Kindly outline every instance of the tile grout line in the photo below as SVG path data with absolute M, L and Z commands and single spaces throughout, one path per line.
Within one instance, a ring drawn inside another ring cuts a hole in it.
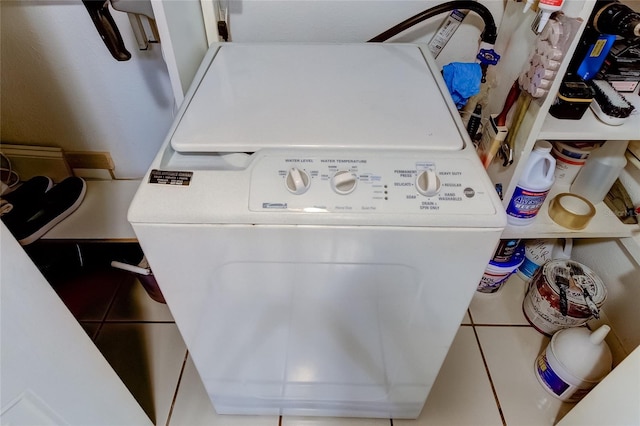
M 507 426 L 503 411 L 498 398 L 497 391 L 494 384 L 482 346 L 476 329 L 477 324 L 475 322 L 470 308 L 468 308 L 467 313 L 470 319 L 471 324 L 475 339 L 478 346 L 485 371 L 487 375 L 494 398 L 503 426 Z
M 475 325 L 474 324 L 473 329 L 474 335 L 479 348 L 483 364 L 488 377 L 500 417 L 502 421 L 503 426 L 507 426 L 506 420 L 502 409 L 499 400 L 495 386 L 493 381 L 491 375 L 486 359 Z
M 107 321 L 107 318 L 110 311 L 114 303 L 118 292 L 121 286 L 121 283 L 119 283 L 112 295 L 111 299 L 107 308 L 102 318 L 94 335 L 94 342 L 97 342 L 97 340 L 101 332 L 104 325 Z
M 471 310 L 469 307 L 467 310 L 467 314 L 469 317 L 470 325 L 474 326 L 475 325 L 471 311 Z
M 106 322 L 110 312 L 114 305 L 118 294 L 122 287 L 122 280 L 120 280 L 116 288 L 111 297 L 111 299 L 107 308 L 103 316 L 100 328 L 98 329 L 101 329 L 103 324 Z
M 188 349 L 185 354 L 176 386 L 172 400 L 170 408 L 165 425 L 165 426 L 169 426 L 170 422 L 173 412 L 175 404 L 181 383 L 182 378 L 185 370 L 189 354 Z

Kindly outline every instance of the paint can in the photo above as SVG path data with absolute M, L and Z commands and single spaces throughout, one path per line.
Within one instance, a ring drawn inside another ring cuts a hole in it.
M 529 323 L 540 332 L 549 336 L 561 329 L 584 325 L 590 319 L 599 317 L 599 311 L 605 300 L 607 294 L 605 285 L 595 272 L 586 266 L 575 261 L 564 259 L 550 260 L 542 266 L 535 275 L 529 285 L 523 301 L 523 312 Z
M 556 167 L 554 173 L 555 181 L 564 183 L 571 184 L 586 161 L 586 159 L 579 159 L 567 156 L 561 153 L 554 148 L 552 154 L 556 160 Z
M 571 184 L 593 151 L 601 146 L 603 142 L 583 141 L 563 142 L 557 141 L 553 143 L 552 154 L 556 160 L 556 168 L 554 173 L 555 181 L 567 184 Z
M 508 262 L 497 262 L 494 257 L 488 264 L 477 288 L 478 293 L 493 294 L 499 291 L 507 280 L 515 271 L 524 259 L 524 247 L 520 246 L 510 258 Z
M 567 157 L 579 160 L 586 160 L 593 151 L 601 146 L 603 142 L 584 141 L 564 142 L 557 141 L 553 143 L 553 145 L 555 150 L 561 154 Z

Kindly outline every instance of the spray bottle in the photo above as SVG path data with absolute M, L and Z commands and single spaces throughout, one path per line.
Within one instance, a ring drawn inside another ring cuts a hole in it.
M 526 225 L 532 223 L 540 209 L 554 181 L 555 163 L 555 158 L 550 154 L 552 147 L 551 143 L 547 141 L 538 141 L 535 145 L 534 149 L 531 153 L 527 163 L 507 208 L 507 215 L 508 223 L 514 225 Z

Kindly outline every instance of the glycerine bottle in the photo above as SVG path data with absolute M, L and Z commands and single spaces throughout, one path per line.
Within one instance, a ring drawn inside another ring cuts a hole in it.
M 591 333 L 586 327 L 566 328 L 555 333 L 547 347 L 537 358 L 535 364 L 535 371 L 537 379 L 544 389 L 560 400 L 566 402 L 577 402 L 602 380 L 612 370 L 612 355 L 610 349 L 604 340 L 611 328 L 607 325 L 603 325 Z
M 628 142 L 618 141 L 609 141 L 593 152 L 585 164 L 580 170 L 570 188 L 570 192 L 588 199 L 591 203 L 595 204 L 603 201 L 606 195 L 616 181 L 626 164 L 625 152 L 627 148 Z
M 528 161 L 515 189 L 506 211 L 507 215 L 508 223 L 514 225 L 527 225 L 534 221 L 535 217 L 542 206 L 547 195 L 554 181 L 554 176 L 556 161 L 554 157 L 550 154 L 552 146 L 548 141 L 537 141 L 530 155 Z

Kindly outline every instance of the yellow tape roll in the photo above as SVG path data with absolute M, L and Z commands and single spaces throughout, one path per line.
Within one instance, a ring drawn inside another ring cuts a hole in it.
M 566 228 L 573 230 L 580 230 L 585 228 L 594 216 L 596 212 L 595 208 L 590 201 L 578 195 L 567 193 L 561 193 L 552 199 L 549 205 L 549 215 L 554 222 Z

